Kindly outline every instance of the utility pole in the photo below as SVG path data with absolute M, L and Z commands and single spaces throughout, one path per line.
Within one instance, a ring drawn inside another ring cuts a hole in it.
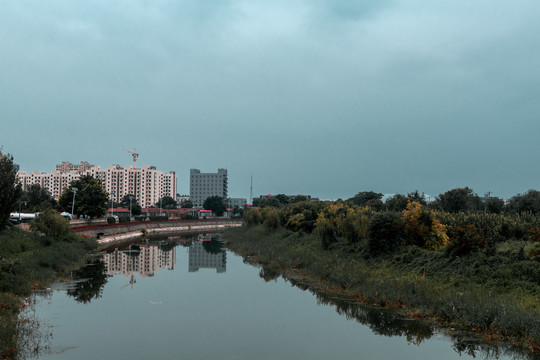
M 128 197 L 130 198 L 130 220 L 132 216 L 132 204 L 133 196 Z
M 76 194 L 78 190 L 78 188 L 75 188 L 75 187 L 71 189 L 73 192 L 73 196 L 72 209 L 71 216 L 73 220 L 74 210 L 74 205 Z
M 111 216 L 114 216 L 114 205 L 113 203 L 115 192 L 111 192 Z

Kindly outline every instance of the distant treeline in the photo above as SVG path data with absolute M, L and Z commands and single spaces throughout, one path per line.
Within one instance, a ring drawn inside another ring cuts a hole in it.
M 444 211 L 453 213 L 460 212 L 483 212 L 499 214 L 503 212 L 512 214 L 519 213 L 523 213 L 540 214 L 540 191 L 530 189 L 524 194 L 517 194 L 506 201 L 499 197 L 489 196 L 483 198 L 476 194 L 473 190 L 468 187 L 456 188 L 445 192 L 437 196 L 434 201 L 429 201 L 424 193 L 417 191 L 406 194 L 397 194 L 390 197 L 384 202 L 382 200 L 384 194 L 371 191 L 358 192 L 355 196 L 345 200 L 340 199 L 335 202 L 340 203 L 346 203 L 361 206 L 368 206 L 372 209 L 379 211 L 383 210 L 396 211 L 401 211 L 405 209 L 409 201 L 415 201 L 422 205 L 434 210 Z M 283 194 L 280 194 L 259 199 L 254 199 L 252 204 L 256 207 L 272 207 L 279 208 L 295 203 L 309 200 L 309 197 L 303 195 L 289 196 Z
M 320 240 L 323 248 L 328 249 L 334 244 L 344 241 L 351 245 L 358 244 L 364 241 L 371 255 L 389 252 L 402 245 L 414 245 L 430 250 L 446 249 L 460 255 L 479 250 L 492 248 L 498 243 L 508 240 L 523 240 L 536 244 L 528 249 L 534 259 L 540 256 L 540 220 L 540 191 L 533 190 L 514 196 L 506 203 L 501 199 L 492 196 L 483 200 L 469 188 L 465 187 L 453 189 L 441 194 L 433 201 L 428 203 L 424 195 L 416 191 L 407 195 L 397 194 L 382 202 L 383 194 L 370 191 L 360 192 L 351 198 L 328 203 L 319 201 L 290 201 L 288 197 L 279 195 L 260 201 L 260 208 L 251 209 L 244 214 L 245 223 L 249 225 L 264 224 L 268 229 L 282 227 L 294 231 L 314 232 Z

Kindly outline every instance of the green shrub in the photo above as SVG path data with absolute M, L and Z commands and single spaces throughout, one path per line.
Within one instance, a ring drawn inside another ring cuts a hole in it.
M 524 247 L 524 252 L 526 257 L 532 260 L 535 260 L 540 262 L 540 242 L 535 242 L 530 244 L 529 244 Z
M 244 223 L 249 226 L 253 226 L 257 225 L 261 223 L 261 214 L 259 209 L 257 208 L 250 208 L 245 210 L 243 218 Z
M 119 223 L 127 223 L 131 221 L 130 217 L 128 216 L 120 216 L 118 220 L 119 220 Z
M 281 212 L 281 224 L 286 228 L 293 231 L 303 231 L 309 233 L 313 231 L 315 224 L 320 212 L 323 210 L 326 205 L 322 202 L 318 201 L 302 201 L 285 207 Z
M 30 227 L 32 231 L 44 234 L 46 237 L 50 237 L 59 240 L 63 240 L 68 238 L 73 232 L 69 223 L 66 219 L 59 215 L 55 210 L 51 209 L 47 209 L 38 216 L 35 220 L 31 222 Z
M 369 223 L 367 237 L 368 235 L 368 249 L 370 253 L 375 256 L 393 251 L 398 247 L 402 240 L 403 230 L 399 213 L 391 212 L 382 212 L 374 215 Z
M 264 227 L 268 230 L 273 230 L 277 229 L 280 225 L 280 217 L 278 212 L 275 208 L 271 207 L 265 207 L 260 211 L 261 215 L 261 220 L 263 224 Z
M 322 248 L 326 250 L 330 248 L 330 246 L 336 242 L 337 240 L 334 228 L 334 225 L 332 221 L 322 216 L 320 216 L 316 223 L 314 232 L 318 239 L 320 240 Z
M 468 225 L 461 225 L 453 227 L 449 227 L 448 230 L 449 240 L 447 246 L 448 251 L 453 254 L 458 256 L 465 255 L 471 252 L 486 248 L 488 244 L 488 242 L 482 230 L 477 228 L 473 223 Z
M 149 220 L 154 221 L 167 220 L 169 219 L 168 215 L 164 215 L 160 216 L 159 215 L 157 216 L 148 216 Z
M 365 208 L 350 207 L 346 209 L 346 214 L 342 214 L 337 218 L 336 225 L 338 236 L 344 237 L 349 243 L 356 243 L 367 237 L 367 231 L 369 223 L 369 217 L 367 216 L 367 212 Z
M 116 223 L 116 219 L 115 218 L 111 216 L 112 217 L 107 217 L 107 222 L 108 224 L 112 224 Z

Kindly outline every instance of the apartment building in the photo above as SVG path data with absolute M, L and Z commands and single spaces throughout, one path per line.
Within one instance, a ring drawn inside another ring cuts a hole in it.
M 219 196 L 225 199 L 228 199 L 228 180 L 227 169 L 223 169 L 219 168 L 217 173 L 201 173 L 199 169 L 190 169 L 190 199 L 192 202 L 194 207 L 202 207 L 205 200 L 211 196 Z
M 165 269 L 174 270 L 176 248 L 174 247 L 163 250 L 160 244 L 138 244 L 136 250 L 122 250 L 116 249 L 103 255 L 103 259 L 107 268 L 107 275 L 111 275 L 119 274 L 128 277 L 134 274 L 138 274 L 142 277 L 151 277 L 160 270 Z
M 19 181 L 24 189 L 33 184 L 38 184 L 49 191 L 53 197 L 59 198 L 65 188 L 69 186 L 71 181 L 77 179 L 82 175 L 91 175 L 100 180 L 106 190 L 114 201 L 119 202 L 125 195 L 132 194 L 136 197 L 142 207 L 149 207 L 158 202 L 161 197 L 168 196 L 176 198 L 177 179 L 174 171 L 167 173 L 157 170 L 155 166 L 144 166 L 138 169 L 131 166 L 122 167 L 118 165 L 112 165 L 105 169 L 85 162 L 78 165 L 64 162 L 56 166 L 56 170 L 49 173 L 34 171 L 28 174 L 24 171 L 17 172 Z

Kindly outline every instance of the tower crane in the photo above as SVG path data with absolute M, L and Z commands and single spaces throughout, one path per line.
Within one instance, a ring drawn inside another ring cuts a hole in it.
M 132 154 L 134 166 L 134 169 L 136 169 L 136 162 L 137 158 L 139 155 L 139 153 L 136 153 L 136 150 L 135 147 L 133 151 L 132 151 L 125 149 L 122 150 L 125 151 L 131 154 Z

